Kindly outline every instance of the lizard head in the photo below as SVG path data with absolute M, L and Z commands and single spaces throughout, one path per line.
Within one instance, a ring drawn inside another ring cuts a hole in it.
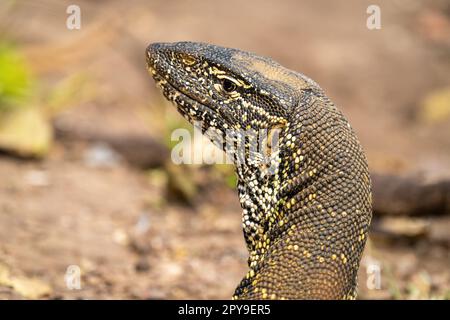
M 257 130 L 283 126 L 287 123 L 289 115 L 298 102 L 301 89 L 316 86 L 313 81 L 299 74 L 282 67 L 273 60 L 243 51 L 203 43 L 185 42 L 175 43 L 153 43 L 147 49 L 147 64 L 150 72 L 168 100 L 175 103 L 180 113 L 192 123 L 201 122 L 204 129 L 215 129 L 223 132 L 228 129 L 233 130 Z

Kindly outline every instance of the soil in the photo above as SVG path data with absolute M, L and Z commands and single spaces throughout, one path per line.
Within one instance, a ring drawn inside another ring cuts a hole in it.
M 272 57 L 287 67 L 302 72 L 316 80 L 347 116 L 358 134 L 367 154 L 371 171 L 398 174 L 423 174 L 443 179 L 450 176 L 450 117 L 430 122 L 423 115 L 423 103 L 428 95 L 450 87 L 450 7 L 446 1 L 379 1 L 382 12 L 382 29 L 370 31 L 366 26 L 368 1 L 286 1 L 152 1 L 102 2 L 78 1 L 82 11 L 82 29 L 73 31 L 65 27 L 67 1 L 42 0 L 16 3 L 0 26 L 22 49 L 38 79 L 42 91 L 50 90 L 63 80 L 78 74 L 87 75 L 93 94 L 87 99 L 74 102 L 51 119 L 58 125 L 90 134 L 110 134 L 123 137 L 138 135 L 166 142 L 173 127 L 187 126 L 171 105 L 164 102 L 145 69 L 144 49 L 149 43 L 159 41 L 194 40 L 241 48 Z M 167 165 L 146 169 L 134 166 L 99 145 L 82 139 L 71 141 L 57 138 L 47 158 L 40 160 L 24 160 L 5 154 L 0 154 L 0 299 L 22 298 L 85 299 L 228 299 L 246 271 L 247 254 L 241 228 L 241 211 L 236 193 L 226 182 L 222 171 L 210 166 L 187 166 L 176 169 L 179 175 L 186 175 L 187 187 L 175 185 L 175 191 L 170 188 L 171 175 Z M 432 226 L 440 226 L 443 237 L 436 241 L 429 237 L 404 235 L 391 236 L 374 232 L 369 239 L 359 276 L 359 299 L 450 298 L 450 227 L 448 215 L 428 216 L 424 213 L 424 220 Z M 77 266 L 81 272 L 81 289 L 71 289 L 66 280 L 68 266 Z M 374 265 L 380 268 L 380 288 L 371 286 Z M 19 278 L 28 290 L 20 289 Z

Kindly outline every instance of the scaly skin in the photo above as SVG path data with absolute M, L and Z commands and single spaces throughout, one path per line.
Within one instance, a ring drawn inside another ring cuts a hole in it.
M 180 42 L 151 44 L 147 49 L 148 68 L 166 98 L 175 103 L 180 113 L 192 123 L 202 121 L 202 131 L 214 132 L 223 135 L 230 130 L 267 130 L 270 138 L 274 129 L 279 129 L 278 151 L 267 154 L 275 169 L 268 173 L 268 165 L 260 161 L 246 161 L 237 163 L 238 191 L 243 212 L 243 230 L 249 253 L 249 271 L 235 291 L 233 299 L 354 299 L 356 295 L 357 273 L 371 219 L 371 187 L 366 159 L 356 136 L 345 118 L 314 81 L 299 73 L 287 69 L 270 59 L 238 50 L 200 43 Z

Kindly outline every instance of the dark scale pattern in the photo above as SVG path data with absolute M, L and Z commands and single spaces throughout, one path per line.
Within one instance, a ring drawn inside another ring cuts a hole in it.
M 362 149 L 353 131 L 345 118 L 316 83 L 303 75 L 287 69 L 270 59 L 234 49 L 199 43 L 182 42 L 171 44 L 151 44 L 146 51 L 149 70 L 164 94 L 190 122 L 202 121 L 202 127 L 224 135 L 231 129 L 236 144 L 244 143 L 246 150 L 243 163 L 235 163 L 238 180 L 238 192 L 243 212 L 242 218 L 244 235 L 249 252 L 249 271 L 237 288 L 233 298 L 238 299 L 352 299 L 356 297 L 357 271 L 366 240 L 371 218 L 371 191 L 367 163 Z M 279 153 L 272 150 L 265 155 L 276 168 L 268 174 L 268 164 L 250 159 L 249 141 L 263 141 L 254 136 L 244 138 L 235 132 L 242 130 L 267 130 L 269 135 L 279 129 Z

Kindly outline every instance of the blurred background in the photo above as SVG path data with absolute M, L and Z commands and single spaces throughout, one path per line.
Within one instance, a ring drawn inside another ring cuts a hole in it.
M 444 0 L 348 1 L 193 1 L 132 0 L 120 1 L 1 0 L 0 5 L 0 299 L 31 299 L 36 298 L 229 299 L 246 271 L 247 254 L 241 228 L 241 211 L 236 193 L 233 167 L 226 165 L 202 165 L 176 166 L 170 162 L 171 133 L 174 128 L 191 128 L 162 97 L 146 71 L 145 48 L 150 42 L 192 40 L 238 48 L 271 57 L 291 69 L 302 72 L 317 81 L 346 115 L 357 132 L 367 154 L 374 185 L 374 216 L 371 233 L 360 269 L 359 299 L 450 299 L 450 3 Z M 369 30 L 366 26 L 367 8 L 372 3 L 381 7 L 381 30 Z M 69 30 L 66 26 L 67 6 L 77 4 L 81 10 L 81 29 Z M 81 273 L 79 289 L 76 279 L 77 273 Z

